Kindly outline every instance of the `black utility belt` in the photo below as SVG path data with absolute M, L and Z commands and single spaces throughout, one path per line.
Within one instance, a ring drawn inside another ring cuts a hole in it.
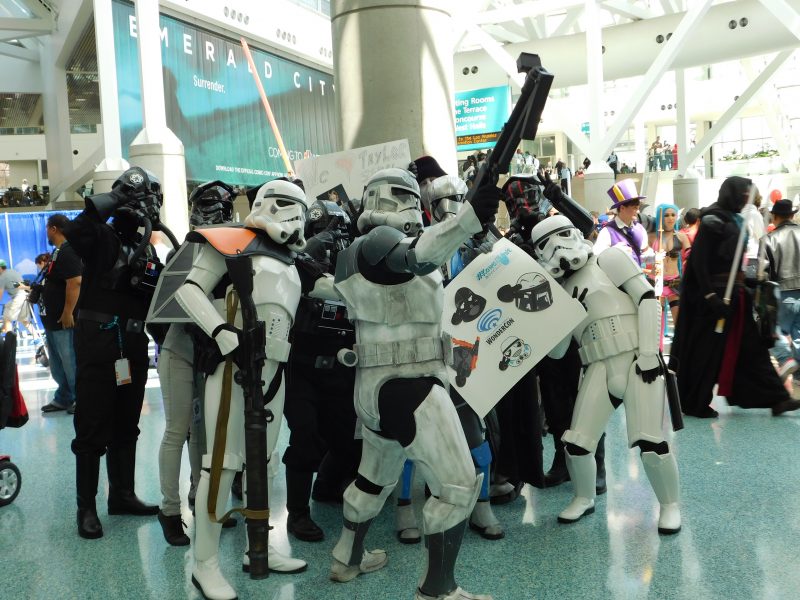
M 112 324 L 116 318 L 120 329 L 132 333 L 143 333 L 145 324 L 143 320 L 121 317 L 117 316 L 90 310 L 80 309 L 77 316 L 78 320 L 90 321 L 102 324 L 107 326 Z

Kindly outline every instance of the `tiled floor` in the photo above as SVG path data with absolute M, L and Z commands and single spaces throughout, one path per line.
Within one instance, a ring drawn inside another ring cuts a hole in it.
M 626 448 L 623 411 L 614 416 L 608 430 L 607 455 L 609 492 L 599 499 L 596 513 L 573 525 L 558 525 L 556 515 L 571 498 L 571 484 L 548 490 L 525 489 L 523 498 L 496 511 L 508 531 L 505 539 L 490 543 L 468 531 L 458 566 L 458 581 L 468 590 L 492 594 L 496 600 L 560 599 L 800 599 L 800 509 L 799 414 L 772 418 L 767 411 L 743 411 L 722 407 L 719 420 L 687 419 L 686 428 L 673 438 L 682 477 L 684 530 L 667 538 L 656 533 L 656 502 L 635 452 Z M 168 547 L 155 518 L 108 517 L 100 494 L 99 508 L 106 534 L 100 541 L 80 540 L 75 531 L 74 459 L 68 447 L 73 433 L 71 418 L 63 413 L 42 417 L 39 408 L 52 396 L 52 384 L 44 370 L 28 365 L 21 376 L 32 420 L 22 429 L 0 431 L 0 451 L 11 454 L 23 474 L 22 492 L 14 504 L 0 509 L 0 599 L 178 599 L 199 597 L 190 582 L 190 549 Z M 239 569 L 243 548 L 243 526 L 222 533 L 222 566 L 241 597 L 277 600 L 338 600 L 411 599 L 422 568 L 422 547 L 401 545 L 392 538 L 392 507 L 387 507 L 371 528 L 369 545 L 387 549 L 391 560 L 386 568 L 346 584 L 332 584 L 327 578 L 330 553 L 341 523 L 341 508 L 319 505 L 311 509 L 328 536 L 322 543 L 312 544 L 287 540 L 284 509 L 273 511 L 277 544 L 310 562 L 307 573 L 252 581 Z M 157 449 L 164 426 L 157 379 L 151 379 L 140 424 L 138 493 L 150 502 L 158 499 Z M 279 477 L 275 507 L 281 505 L 286 491 Z M 191 531 L 191 512 L 183 512 Z M 545 439 L 548 457 L 553 443 Z M 183 494 L 189 483 L 185 474 Z

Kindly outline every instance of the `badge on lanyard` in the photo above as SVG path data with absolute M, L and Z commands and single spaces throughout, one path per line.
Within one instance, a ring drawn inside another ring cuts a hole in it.
M 115 370 L 117 386 L 120 386 L 130 384 L 132 380 L 130 372 L 130 364 L 128 358 L 121 358 L 115 361 Z

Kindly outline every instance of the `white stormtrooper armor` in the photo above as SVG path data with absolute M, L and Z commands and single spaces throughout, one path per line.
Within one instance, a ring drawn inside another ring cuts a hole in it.
M 430 212 L 433 222 L 440 222 L 457 215 L 464 205 L 464 199 L 468 191 L 466 184 L 459 176 L 444 175 L 433 180 L 427 187 L 422 199 L 426 209 Z
M 307 204 L 304 192 L 298 186 L 287 181 L 276 179 L 265 184 L 258 190 L 250 213 L 244 222 L 246 226 L 265 230 L 272 240 L 279 244 L 285 245 L 295 251 L 301 251 L 305 246 L 304 229 Z
M 225 300 L 213 302 L 207 296 L 227 274 L 225 255 L 251 252 L 252 243 L 260 241 L 262 250 L 251 254 L 254 274 L 253 298 L 259 319 L 266 322 L 266 361 L 262 372 L 265 392 L 282 362 L 286 362 L 290 348 L 288 336 L 301 294 L 301 285 L 288 248 L 302 247 L 305 206 L 305 196 L 297 186 L 284 181 L 272 181 L 261 188 L 246 223 L 255 229 L 264 229 L 272 240 L 282 240 L 283 246 L 240 228 L 198 230 L 195 234 L 208 237 L 185 282 L 174 295 L 184 310 L 217 344 L 223 356 L 232 353 L 239 345 L 238 334 L 222 327 L 226 324 Z M 220 600 L 236 598 L 236 593 L 221 573 L 218 560 L 219 541 L 221 524 L 211 521 L 207 510 L 210 478 L 211 453 L 203 457 L 203 468 L 196 498 L 193 581 L 207 599 Z M 217 501 L 217 519 L 223 515 L 234 476 L 244 465 L 244 401 L 241 387 L 233 384 L 224 457 Z M 205 411 L 207 446 L 209 453 L 213 448 L 223 382 L 224 362 L 207 379 L 205 391 Z M 268 481 L 272 481 L 278 462 L 274 451 L 282 420 L 284 394 L 283 383 L 268 406 L 276 418 L 267 425 Z M 299 572 L 307 567 L 304 561 L 283 556 L 269 546 L 269 570 L 280 572 Z M 241 329 L 242 318 L 240 309 L 236 314 L 234 326 Z M 242 566 L 250 565 L 246 555 Z
M 592 256 L 591 248 L 566 217 L 554 216 L 534 226 L 531 239 L 538 261 L 554 275 L 562 278 L 562 287 L 583 303 L 588 315 L 573 333 L 580 346 L 579 352 L 586 369 L 580 388 L 570 428 L 562 438 L 566 445 L 568 470 L 575 487 L 575 498 L 559 516 L 559 522 L 571 523 L 594 511 L 596 465 L 593 453 L 612 413 L 621 403 L 625 405 L 629 446 L 639 446 L 645 471 L 661 506 L 658 527 L 660 533 L 670 534 L 680 531 L 678 464 L 665 439 L 662 427 L 665 405 L 665 386 L 659 348 L 660 306 L 643 274 L 623 251 L 617 248 L 606 249 L 599 257 Z M 569 338 L 550 354 L 557 358 L 565 352 L 569 343 Z
M 439 268 L 469 236 L 483 228 L 472 207 L 467 206 L 455 217 L 426 229 L 419 237 L 406 237 L 420 228 L 419 189 L 411 174 L 399 169 L 384 169 L 375 174 L 366 185 L 359 228 L 369 231 L 338 256 L 335 288 L 344 300 L 356 330 L 356 345 L 341 360 L 356 367 L 355 408 L 363 423 L 363 452 L 357 480 L 344 491 L 344 530 L 333 551 L 332 580 L 343 582 L 383 567 L 387 559 L 385 551 L 364 552 L 364 538 L 371 521 L 377 515 L 398 481 L 406 457 L 416 462 L 432 492 L 423 510 L 423 525 L 428 555 L 428 569 L 417 591 L 417 599 L 443 599 L 490 598 L 468 594 L 456 586 L 453 571 L 466 522 L 479 493 L 483 477 L 477 476 L 457 414 L 446 388 L 447 377 L 444 359 L 448 347 L 441 341 L 440 326 L 443 304 L 443 285 Z M 377 226 L 388 222 L 392 227 Z

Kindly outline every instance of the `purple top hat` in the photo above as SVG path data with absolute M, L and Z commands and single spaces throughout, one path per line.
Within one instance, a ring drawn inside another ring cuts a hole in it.
M 635 181 L 632 179 L 625 179 L 615 183 L 607 192 L 613 202 L 612 208 L 618 208 L 619 206 L 635 200 L 640 200 L 645 198 L 645 196 L 640 196 L 637 191 Z

